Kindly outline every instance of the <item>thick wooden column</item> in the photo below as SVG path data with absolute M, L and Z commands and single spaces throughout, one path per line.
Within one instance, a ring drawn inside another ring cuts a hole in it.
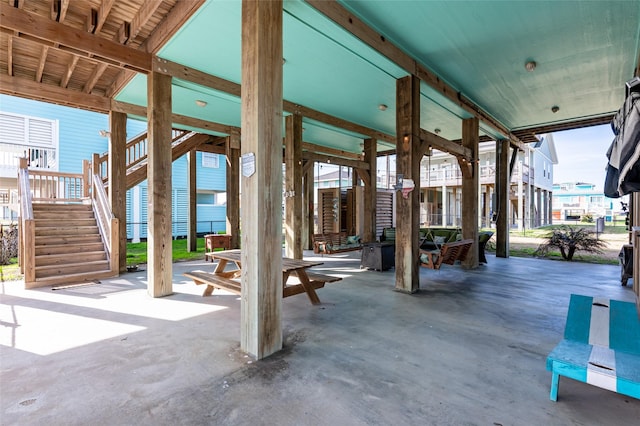
M 495 194 L 497 199 L 496 214 L 496 257 L 509 258 L 509 195 L 510 191 L 509 154 L 509 140 L 496 141 L 496 171 Z
M 231 235 L 231 248 L 240 248 L 240 182 L 239 178 L 240 174 L 240 135 L 231 135 L 226 140 L 225 146 L 226 158 L 226 193 L 227 197 L 226 212 L 226 233 Z
M 195 149 L 187 153 L 188 193 L 188 220 L 187 243 L 187 252 L 193 252 L 197 251 L 197 181 L 196 177 L 197 163 L 197 153 Z
M 171 144 L 172 137 L 171 108 L 171 77 L 157 72 L 152 72 L 147 75 L 148 89 L 148 134 L 149 138 L 148 155 L 148 293 L 153 297 L 160 297 L 172 294 L 172 167 Z
M 395 290 L 410 293 L 418 291 L 419 287 L 418 255 L 419 233 L 419 193 L 420 181 L 419 170 L 420 160 L 419 156 L 420 148 L 420 80 L 414 76 L 409 76 L 397 80 L 396 97 L 396 128 L 397 132 L 396 157 L 396 175 L 403 175 L 404 179 L 413 179 L 416 188 L 409 193 L 407 199 L 398 191 L 396 198 L 396 256 L 395 260 L 396 278 Z
M 242 142 L 242 260 L 241 349 L 259 360 L 282 349 L 282 320 L 281 315 L 282 293 L 282 65 L 282 0 L 256 1 L 242 0 L 242 11 Z
M 479 165 L 477 161 L 478 155 L 479 133 L 479 119 L 474 117 L 463 120 L 462 131 L 462 145 L 472 150 L 471 161 L 458 160 L 463 174 L 462 181 L 462 211 L 461 215 L 462 225 L 462 233 L 464 239 L 472 239 L 474 243 L 466 258 L 462 263 L 463 267 L 468 268 L 475 268 L 479 265 L 478 258 L 478 204 L 479 182 Z
M 364 232 L 362 240 L 365 242 L 372 242 L 376 241 L 377 192 L 377 141 L 374 139 L 364 139 L 364 161 L 369 164 L 369 170 L 364 172 L 370 178 L 366 179 L 362 179 L 364 184 L 364 195 L 363 199 L 364 209 Z
M 286 195 L 285 202 L 285 243 L 286 241 L 285 252 L 287 257 L 301 260 L 303 256 L 302 243 L 302 139 L 302 116 L 293 114 L 286 117 L 285 152 L 285 164 L 286 172 L 285 191 Z
M 108 164 L 109 188 L 108 193 L 110 206 L 113 214 L 119 221 L 119 241 L 111 243 L 119 245 L 118 256 L 118 265 L 119 272 L 126 272 L 126 250 L 127 246 L 126 219 L 126 132 L 127 115 L 123 113 L 111 111 L 109 114 L 109 121 L 110 131 Z

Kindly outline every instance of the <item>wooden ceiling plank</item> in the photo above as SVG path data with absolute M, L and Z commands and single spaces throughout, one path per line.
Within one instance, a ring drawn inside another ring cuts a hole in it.
M 414 75 L 437 90 L 447 98 L 484 123 L 505 136 L 511 138 L 514 142 L 518 142 L 518 138 L 511 134 L 507 128 L 459 92 L 440 79 L 437 75 L 408 55 L 395 45 L 347 10 L 335 1 L 317 0 L 307 0 L 310 5 L 369 46 L 402 68 L 409 73 Z
M 48 46 L 43 46 L 42 49 L 39 62 L 38 68 L 37 68 L 35 80 L 40 83 L 42 80 L 43 73 L 49 48 Z
M 157 53 L 197 10 L 203 5 L 206 0 L 191 0 L 189 1 L 178 1 L 147 39 L 140 47 L 139 50 L 145 51 L 153 54 Z M 136 74 L 128 70 L 123 70 L 118 76 L 106 93 L 108 97 L 113 97 L 121 91 Z
M 105 113 L 109 111 L 110 107 L 110 102 L 109 98 L 65 89 L 54 85 L 39 83 L 32 80 L 0 74 L 0 93 L 32 99 L 36 99 L 62 105 L 66 105 Z
M 8 35 L 7 58 L 7 72 L 9 76 L 13 76 L 13 37 L 12 35 Z
M 0 26 L 23 33 L 54 43 L 66 46 L 95 55 L 95 57 L 126 64 L 125 66 L 141 72 L 148 73 L 151 68 L 151 57 L 148 53 L 127 47 L 105 39 L 36 15 L 12 7 L 0 1 Z

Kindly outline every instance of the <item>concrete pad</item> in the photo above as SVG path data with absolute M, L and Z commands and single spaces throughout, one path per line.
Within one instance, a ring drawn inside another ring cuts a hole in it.
M 131 273 L 96 284 L 59 289 L 23 290 L 23 282 L 3 282 L 0 300 L 0 424 L 135 425 L 213 424 L 350 425 L 368 424 L 509 425 L 637 424 L 640 414 L 640 401 L 562 377 L 558 403 L 549 401 L 550 373 L 545 370 L 545 357 L 561 339 L 570 293 L 633 301 L 632 288 L 620 286 L 620 267 L 517 258 L 501 259 L 488 255 L 489 263 L 469 272 L 458 266 L 444 266 L 438 272 L 421 268 L 421 291 L 412 296 L 394 291 L 394 271 L 378 272 L 359 269 L 359 252 L 319 257 L 325 264 L 317 268 L 321 273 L 345 277 L 317 291 L 323 303 L 314 307 L 304 294 L 283 300 L 284 350 L 256 363 L 239 350 L 240 304 L 238 296 L 216 290 L 213 296 L 202 298 L 202 288 L 180 275 L 187 270 L 213 270 L 214 265 L 203 261 L 174 264 L 174 295 L 155 300 L 146 295 L 146 271 Z M 309 251 L 305 258 L 316 259 Z

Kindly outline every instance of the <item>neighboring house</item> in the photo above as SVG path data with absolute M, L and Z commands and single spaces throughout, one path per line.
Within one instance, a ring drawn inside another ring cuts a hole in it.
M 553 165 L 558 163 L 552 135 L 545 135 L 538 143 L 527 145 L 525 151 L 518 153 L 511 178 L 510 199 L 510 225 L 519 229 L 551 224 L 552 220 Z M 434 150 L 433 155 L 424 157 L 421 164 L 420 186 L 421 190 L 421 214 L 420 223 L 424 226 L 461 226 L 462 174 L 454 156 Z M 495 142 L 483 142 L 479 147 L 480 184 L 479 203 L 479 222 L 481 227 L 489 227 L 495 218 L 495 201 L 496 155 Z
M 593 218 L 604 217 L 605 221 L 609 222 L 613 220 L 614 214 L 622 214 L 622 206 L 621 202 L 628 203 L 628 197 L 624 197 L 620 199 L 612 199 L 605 196 L 602 190 L 598 189 L 595 184 L 580 182 L 554 184 L 553 191 L 553 214 L 554 220 L 565 221 L 581 221 L 585 215 L 589 215 Z
M 78 173 L 82 171 L 83 160 L 91 160 L 93 154 L 108 152 L 108 138 L 100 136 L 100 131 L 108 128 L 108 115 L 4 95 L 0 95 L 0 217 L 3 222 L 15 222 L 17 218 L 17 170 L 19 157 L 28 156 L 31 169 L 45 168 L 51 171 Z M 201 234 L 226 230 L 226 163 L 224 155 L 197 152 L 197 232 Z M 173 237 L 186 236 L 188 215 L 187 161 L 185 155 L 172 164 L 172 206 Z M 127 191 L 127 238 L 135 241 L 147 238 L 147 180 Z M 127 139 L 146 131 L 146 123 L 129 119 L 127 123 Z

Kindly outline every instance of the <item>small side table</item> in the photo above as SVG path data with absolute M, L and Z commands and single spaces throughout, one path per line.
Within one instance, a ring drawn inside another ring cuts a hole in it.
M 395 242 L 376 242 L 372 243 L 364 243 L 362 247 L 361 262 L 360 268 L 367 268 L 382 271 L 387 270 L 395 266 Z
M 231 235 L 225 234 L 208 234 L 204 236 L 205 242 L 205 253 L 211 252 L 216 248 L 221 248 L 227 250 L 231 249 Z M 212 263 L 214 258 L 211 258 Z

